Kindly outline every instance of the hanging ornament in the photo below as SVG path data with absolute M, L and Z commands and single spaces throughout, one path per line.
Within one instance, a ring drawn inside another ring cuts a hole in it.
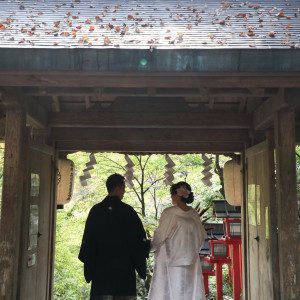
M 86 163 L 86 166 L 87 168 L 83 170 L 83 175 L 79 177 L 80 179 L 81 186 L 87 186 L 87 179 L 91 178 L 90 171 L 95 168 L 92 166 L 98 163 L 97 162 L 95 158 L 94 153 L 91 153 L 89 157 L 90 161 Z
M 127 163 L 125 167 L 126 171 L 125 175 L 124 173 L 125 181 L 126 185 L 131 189 L 132 189 L 134 185 L 133 181 L 134 177 L 133 172 L 134 172 L 133 168 L 134 164 L 127 154 L 125 155 L 125 159 Z
M 167 160 L 167 165 L 164 166 L 166 170 L 166 172 L 164 174 L 165 178 L 164 183 L 167 185 L 172 185 L 173 183 L 175 170 L 172 168 L 176 165 L 175 164 L 167 154 L 165 157 L 166 162 Z
M 204 161 L 203 165 L 204 169 L 201 173 L 202 173 L 204 177 L 202 178 L 202 182 L 207 186 L 211 186 L 212 184 L 210 180 L 211 179 L 213 174 L 209 171 L 213 168 L 210 166 L 212 163 L 212 159 L 208 158 L 205 154 L 202 154 L 202 158 Z

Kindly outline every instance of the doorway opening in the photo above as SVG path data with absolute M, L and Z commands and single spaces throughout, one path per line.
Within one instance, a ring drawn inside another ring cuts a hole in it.
M 123 201 L 133 207 L 137 212 L 143 223 L 147 236 L 151 237 L 158 224 L 159 217 L 163 209 L 171 205 L 171 199 L 169 193 L 169 186 L 165 183 L 168 171 L 174 175 L 172 182 L 185 181 L 190 184 L 195 196 L 195 201 L 191 204 L 194 208 L 199 204 L 199 211 L 210 207 L 200 219 L 209 223 L 222 223 L 222 219 L 212 217 L 213 211 L 212 200 L 225 200 L 224 190 L 223 173 L 224 164 L 232 157 L 215 154 L 205 154 L 205 158 L 202 154 L 169 154 L 168 156 L 175 165 L 170 171 L 164 167 L 168 164 L 165 154 L 142 154 L 94 153 L 96 162 L 87 177 L 85 170 L 91 160 L 90 153 L 78 152 L 66 156 L 75 163 L 75 181 L 72 200 L 57 211 L 56 244 L 54 283 L 54 299 L 89 299 L 90 285 L 85 282 L 83 274 L 83 264 L 77 259 L 85 223 L 88 213 L 92 206 L 101 201 L 107 194 L 105 186 L 105 182 L 108 176 L 114 173 L 127 174 L 126 178 L 132 178 L 131 182 L 127 182 L 126 192 Z M 148 261 L 148 274 L 146 280 L 137 279 L 137 288 L 138 300 L 146 299 L 150 285 L 154 264 L 154 256 L 152 253 Z M 230 285 L 228 265 L 224 265 L 224 297 L 232 298 L 232 289 Z M 216 283 L 215 276 L 210 279 L 209 285 L 211 298 L 216 294 Z M 212 164 L 205 164 L 204 158 L 210 159 Z M 133 166 L 128 166 L 130 160 Z

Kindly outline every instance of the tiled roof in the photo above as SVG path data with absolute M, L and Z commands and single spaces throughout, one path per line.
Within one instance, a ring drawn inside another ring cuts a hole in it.
M 252 48 L 269 49 L 298 48 L 300 43 L 300 0 L 252 0 L 248 1 L 238 0 L 223 1 L 219 0 L 183 0 L 179 1 L 143 0 L 137 1 L 111 0 L 107 1 L 73 0 L 23 0 L 0 1 L 0 47 L 43 47 L 48 48 L 57 47 L 128 48 L 191 48 L 195 49 L 218 48 Z

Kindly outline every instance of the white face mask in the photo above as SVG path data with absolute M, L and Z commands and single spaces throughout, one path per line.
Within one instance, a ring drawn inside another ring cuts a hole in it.
M 182 197 L 187 199 L 189 196 L 191 192 L 184 186 L 183 185 L 181 186 L 177 189 L 176 190 L 178 196 Z

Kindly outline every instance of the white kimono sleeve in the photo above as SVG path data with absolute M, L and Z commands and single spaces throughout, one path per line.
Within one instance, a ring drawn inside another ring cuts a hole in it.
M 167 210 L 169 209 L 165 209 L 162 213 L 159 221 L 159 225 L 157 229 L 156 229 L 152 240 L 151 245 L 150 251 L 157 251 L 164 244 L 167 239 L 171 238 L 175 230 L 174 216 L 169 214 Z

